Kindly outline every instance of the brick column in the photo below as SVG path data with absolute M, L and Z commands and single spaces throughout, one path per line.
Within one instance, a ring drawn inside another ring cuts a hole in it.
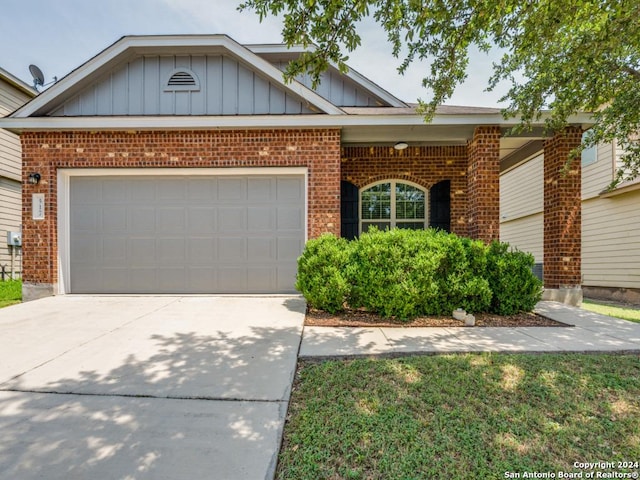
M 475 129 L 473 138 L 468 145 L 468 166 L 467 177 L 468 199 L 468 230 L 470 238 L 479 239 L 488 242 L 499 239 L 499 185 L 500 161 L 499 154 L 501 133 L 499 126 L 480 126 Z
M 570 127 L 544 141 L 544 272 L 545 298 L 572 303 L 580 303 L 575 297 L 579 294 L 581 282 L 581 160 L 579 156 L 568 163 L 570 151 L 581 144 L 582 129 L 578 127 Z

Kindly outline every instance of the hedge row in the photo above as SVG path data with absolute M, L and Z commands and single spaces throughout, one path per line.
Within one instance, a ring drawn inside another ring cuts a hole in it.
M 533 258 L 530 254 L 510 250 L 508 244 L 494 242 L 489 245 L 434 229 L 420 230 L 393 229 L 385 232 L 374 230 L 363 234 L 356 240 L 350 241 L 327 234 L 307 242 L 304 252 L 298 261 L 297 289 L 301 291 L 311 307 L 335 313 L 347 308 L 363 308 L 386 317 L 406 319 L 422 315 L 449 315 L 458 307 L 472 313 L 490 312 L 505 315 L 532 310 L 541 297 L 542 284 L 532 273 Z

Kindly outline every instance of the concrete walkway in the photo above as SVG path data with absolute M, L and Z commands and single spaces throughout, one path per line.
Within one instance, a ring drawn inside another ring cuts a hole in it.
M 59 296 L 0 309 L 0 479 L 52 479 L 273 479 L 295 369 L 305 310 L 304 300 L 296 297 L 112 297 Z
M 488 351 L 493 352 L 624 352 L 629 351 L 640 352 L 640 324 L 613 318 L 553 302 L 539 302 L 536 312 L 572 327 L 524 327 L 516 328 L 494 327 L 420 328 L 360 328 L 346 327 L 338 328 L 316 327 L 304 327 L 300 358 L 321 357 L 341 357 L 419 353 L 447 353 Z

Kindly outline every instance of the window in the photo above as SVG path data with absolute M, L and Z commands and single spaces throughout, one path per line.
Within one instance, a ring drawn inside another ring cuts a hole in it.
M 380 231 L 393 228 L 424 229 L 426 225 L 426 191 L 417 185 L 408 182 L 394 181 L 384 181 L 365 187 L 360 193 L 360 232 L 365 232 L 372 226 L 376 226 Z
M 165 91 L 198 91 L 200 88 L 198 77 L 191 70 L 184 68 L 179 68 L 170 72 L 169 76 L 164 88 Z
M 581 162 L 583 167 L 595 163 L 597 160 L 597 145 L 584 149 L 581 153 Z M 584 131 L 582 135 L 582 140 L 584 143 L 588 131 Z

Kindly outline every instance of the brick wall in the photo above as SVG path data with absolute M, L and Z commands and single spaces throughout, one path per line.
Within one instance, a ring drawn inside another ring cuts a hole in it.
M 443 180 L 451 180 L 451 231 L 460 235 L 467 235 L 466 211 L 467 207 L 467 150 L 465 146 L 433 146 L 411 147 L 399 151 L 391 147 L 342 147 L 342 180 L 348 181 L 361 188 L 371 183 L 387 179 L 400 179 L 413 182 L 427 189 Z
M 340 131 L 336 129 L 312 130 L 171 131 L 167 132 L 32 132 L 21 135 L 23 151 L 23 223 L 24 281 L 35 284 L 57 284 L 57 168 L 175 168 L 302 166 L 308 168 L 308 235 L 313 238 L 324 232 L 340 233 Z M 32 220 L 32 193 L 45 193 L 46 211 L 44 220 Z M 26 184 L 27 176 L 35 171 L 43 175 L 40 184 L 35 186 Z
M 501 134 L 499 126 L 482 126 L 476 128 L 472 139 L 468 145 L 468 216 L 469 234 L 471 238 L 481 239 L 487 242 L 499 239 L 499 208 L 500 140 Z
M 544 142 L 544 261 L 543 265 L 545 288 L 572 288 L 581 285 L 581 160 L 579 156 L 567 164 L 570 152 L 581 143 L 582 130 L 577 127 L 571 127 Z

